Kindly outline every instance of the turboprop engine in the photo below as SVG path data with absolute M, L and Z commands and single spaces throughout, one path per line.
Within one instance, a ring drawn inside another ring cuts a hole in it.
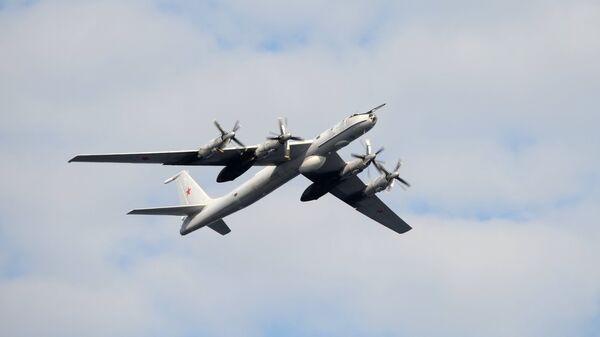
M 221 151 L 232 141 L 236 143 L 241 147 L 245 147 L 243 143 L 237 139 L 236 134 L 240 127 L 239 121 L 236 121 L 231 131 L 225 131 L 222 127 L 218 122 L 219 121 L 214 120 L 213 122 L 216 127 L 222 135 L 212 140 L 207 144 L 199 148 L 197 154 L 198 158 L 207 158 L 211 156 L 215 151 Z
M 361 172 L 373 163 L 380 164 L 376 159 L 377 155 L 383 151 L 383 147 L 373 153 L 370 140 L 367 139 L 365 143 L 365 155 L 351 154 L 356 159 L 346 163 L 344 167 L 338 172 L 332 172 L 332 174 L 321 181 L 315 182 L 306 188 L 301 197 L 301 201 L 309 201 L 318 199 L 332 190 L 336 186 L 341 183 L 344 179 L 357 174 Z M 313 172 L 321 168 L 325 162 L 325 157 L 311 156 L 306 158 L 300 167 L 300 172 L 303 173 Z
M 295 136 L 290 133 L 287 128 L 287 119 L 282 118 L 278 118 L 279 134 L 271 132 L 274 136 L 267 137 L 268 141 L 264 143 L 259 145 L 255 152 L 255 157 L 258 159 L 265 157 L 271 153 L 277 150 L 282 147 L 284 151 L 284 158 L 289 161 L 291 154 L 291 150 L 289 141 L 292 140 L 300 141 L 304 139 L 303 138 Z
M 244 152 L 237 158 L 231 162 L 221 170 L 217 177 L 216 182 L 222 182 L 233 181 L 251 168 L 256 160 L 256 159 L 253 153 L 249 151 Z
M 267 137 L 267 141 L 257 146 L 256 150 L 243 152 L 240 156 L 223 168 L 217 177 L 217 182 L 224 182 L 234 180 L 250 169 L 256 161 L 266 157 L 281 148 L 283 148 L 284 159 L 289 160 L 291 155 L 290 140 L 303 140 L 303 138 L 292 135 L 287 128 L 287 121 L 283 118 L 278 118 L 278 124 L 280 132 L 272 137 Z
M 366 195 L 372 195 L 376 193 L 380 192 L 384 190 L 390 191 L 393 187 L 396 180 L 400 181 L 405 187 L 410 187 L 410 184 L 405 180 L 399 176 L 399 170 L 401 166 L 401 161 L 399 160 L 393 172 L 389 172 L 384 166 L 376 162 L 375 165 L 376 167 L 381 174 L 378 178 L 368 184 L 363 192 Z
M 370 140 L 366 138 L 365 145 L 365 154 L 361 155 L 357 154 L 350 154 L 356 159 L 347 163 L 340 173 L 341 177 L 345 177 L 351 175 L 355 175 L 361 172 L 368 167 L 372 163 L 376 162 L 376 157 L 385 149 L 382 147 L 374 153 L 372 151 L 372 146 Z M 378 161 L 377 164 L 381 164 Z

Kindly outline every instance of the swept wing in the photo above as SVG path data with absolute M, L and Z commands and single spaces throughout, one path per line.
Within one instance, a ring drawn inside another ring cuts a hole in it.
M 394 231 L 401 234 L 408 231 L 412 228 L 397 215 L 375 195 L 367 196 L 363 196 L 362 192 L 366 186 L 355 174 L 343 180 L 329 192 L 361 213 Z M 319 171 L 304 174 L 307 178 L 315 182 L 323 181 L 323 179 L 330 179 L 332 175 L 337 173 L 344 167 L 345 163 L 336 152 L 328 156 L 324 166 Z
M 225 166 L 256 150 L 257 146 L 228 148 L 216 152 L 206 158 L 198 158 L 198 150 L 192 150 L 155 152 L 114 153 L 104 154 L 88 154 L 78 155 L 69 160 L 69 162 L 96 162 L 119 163 L 130 163 L 176 165 L 203 166 Z M 285 162 L 284 153 L 284 149 L 278 149 L 267 156 L 256 161 L 253 165 L 260 166 L 276 165 Z M 312 143 L 312 141 L 301 141 L 299 142 L 290 142 L 290 148 L 291 158 L 302 155 Z

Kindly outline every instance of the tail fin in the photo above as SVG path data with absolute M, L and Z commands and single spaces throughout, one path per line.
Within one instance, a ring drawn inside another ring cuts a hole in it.
M 176 180 L 178 193 L 182 205 L 206 205 L 212 200 L 193 179 L 188 173 L 188 172 L 184 170 L 176 175 L 168 179 L 164 183 L 166 184 Z
M 181 201 L 181 205 L 164 207 L 137 209 L 131 210 L 128 214 L 164 215 L 181 215 L 183 222 L 180 232 L 183 236 L 196 229 L 188 230 L 187 226 L 193 218 L 201 212 L 212 200 L 191 177 L 185 170 L 163 182 L 166 184 L 176 180 L 179 197 Z M 206 225 L 223 236 L 228 234 L 231 230 L 221 218 Z

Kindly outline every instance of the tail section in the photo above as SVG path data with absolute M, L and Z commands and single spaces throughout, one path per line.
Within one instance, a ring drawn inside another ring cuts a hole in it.
M 164 183 L 166 184 L 176 180 L 178 194 L 182 205 L 206 205 L 212 200 L 193 179 L 188 173 L 188 172 L 184 170 L 176 175 L 168 179 Z
M 128 214 L 163 215 L 170 215 L 183 216 L 183 221 L 180 233 L 184 235 L 203 226 L 196 223 L 193 228 L 188 228 L 189 224 L 200 216 L 202 211 L 209 205 L 212 200 L 191 177 L 186 170 L 181 172 L 165 181 L 165 184 L 176 181 L 179 197 L 181 201 L 181 205 L 164 207 L 136 209 L 130 211 Z M 222 235 L 226 235 L 231 231 L 222 219 L 218 219 L 205 225 Z

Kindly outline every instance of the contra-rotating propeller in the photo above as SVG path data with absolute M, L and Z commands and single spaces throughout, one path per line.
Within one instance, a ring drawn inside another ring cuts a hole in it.
M 395 180 L 397 180 L 407 187 L 410 187 L 410 184 L 399 176 L 399 170 L 401 166 L 401 160 L 398 160 L 398 162 L 394 170 L 395 171 L 390 172 L 382 165 L 376 161 L 374 163 L 375 166 L 379 172 L 383 175 L 385 175 L 385 177 L 388 183 L 386 188 L 388 192 L 389 191 L 393 188 Z
M 384 148 L 382 147 L 374 153 L 372 151 L 372 147 L 371 143 L 369 139 L 366 139 L 365 144 L 364 142 L 365 150 L 365 154 L 363 155 L 355 154 L 351 154 L 352 157 L 357 158 L 363 160 L 364 164 L 367 165 L 371 164 L 376 159 L 377 155 L 383 152 Z M 379 162 L 380 164 L 383 162 Z
M 284 155 L 286 159 L 290 159 L 290 149 L 289 140 L 295 140 L 300 141 L 305 139 L 300 137 L 294 136 L 288 131 L 287 126 L 287 117 L 286 119 L 279 117 L 278 121 L 280 133 L 279 134 L 272 132 L 271 133 L 275 136 L 271 137 L 267 137 L 267 139 L 272 140 L 276 140 L 284 146 Z
M 230 141 L 234 141 L 236 143 L 240 146 L 245 147 L 245 145 L 236 138 L 236 131 L 240 129 L 240 124 L 238 120 L 237 119 L 233 127 L 232 131 L 228 132 L 225 131 L 218 122 L 219 121 L 215 120 L 213 122 L 214 124 L 221 133 L 221 138 L 223 142 L 221 146 L 222 147 L 226 146 Z

